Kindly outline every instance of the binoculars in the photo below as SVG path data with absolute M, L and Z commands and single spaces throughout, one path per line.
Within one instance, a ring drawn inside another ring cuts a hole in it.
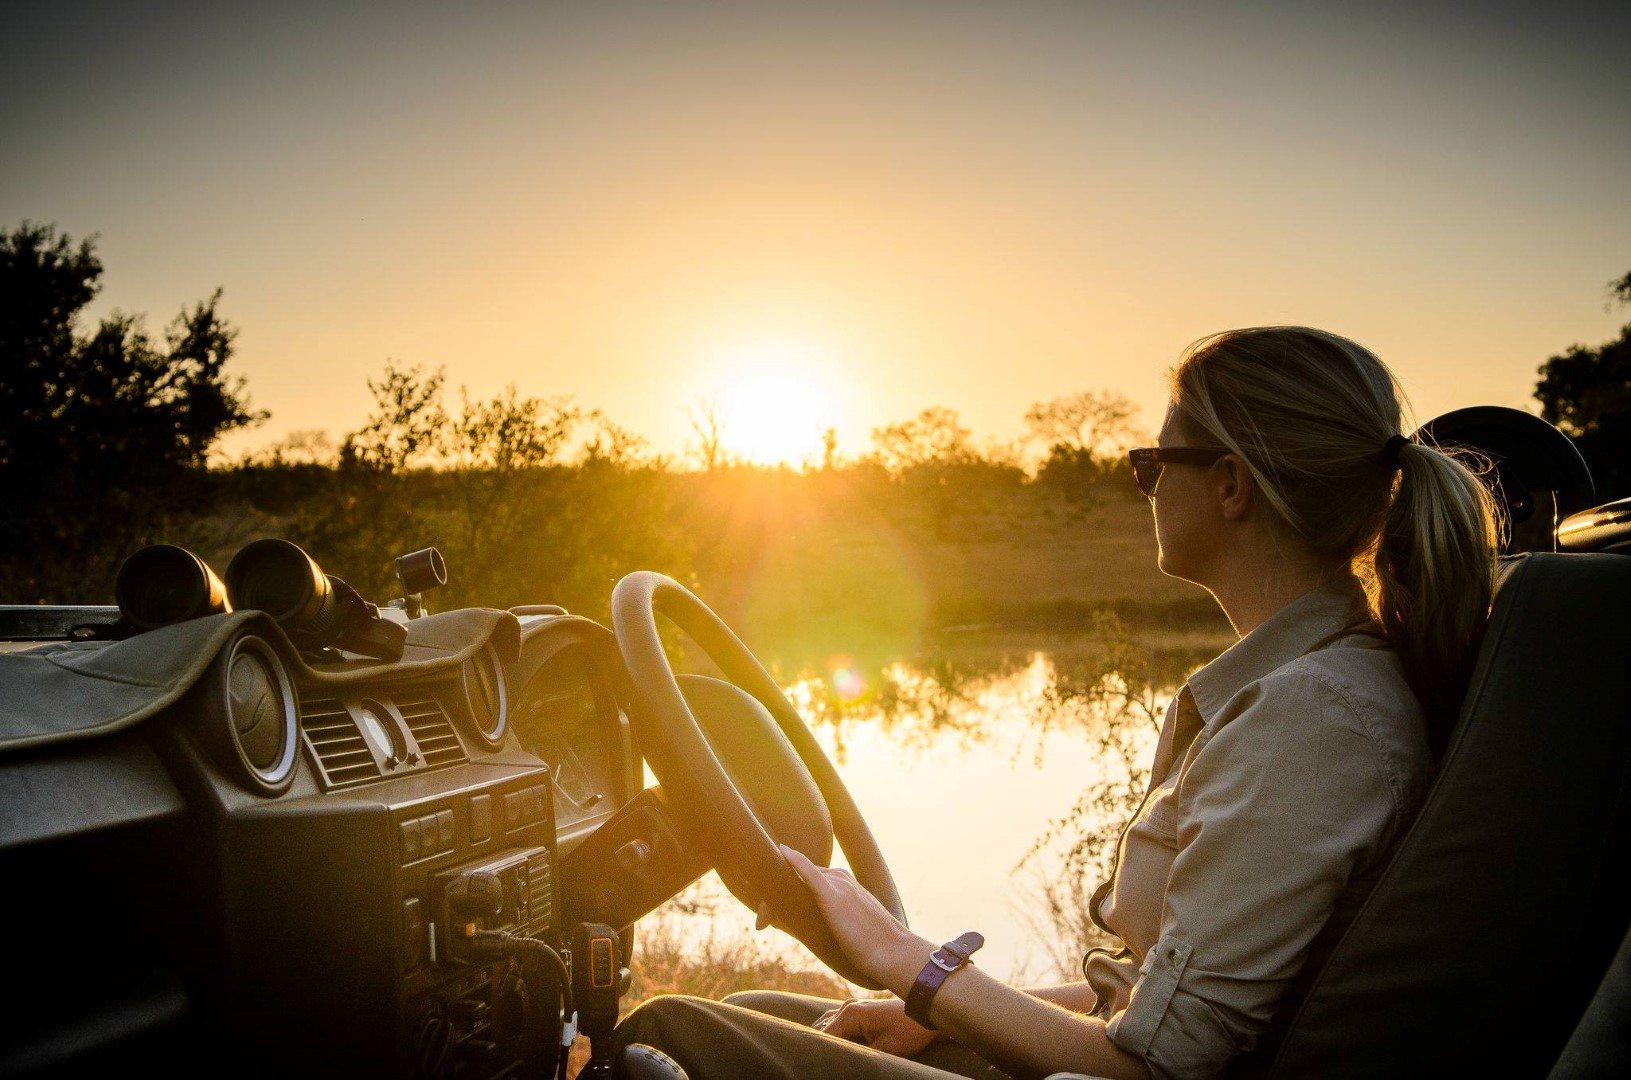
M 187 549 L 165 544 L 147 546 L 124 560 L 116 579 L 115 596 L 123 618 L 139 632 L 206 616 L 237 610 L 261 610 L 273 618 L 300 649 L 317 653 L 329 647 L 380 659 L 397 660 L 402 656 L 407 631 L 401 620 L 387 617 L 342 579 L 326 573 L 306 551 L 290 541 L 268 538 L 251 542 L 237 552 L 227 568 L 225 583 L 203 560 Z M 430 546 L 395 559 L 397 575 L 406 593 L 401 605 L 414 615 L 421 614 L 420 594 L 447 583 L 446 562 L 436 548 Z

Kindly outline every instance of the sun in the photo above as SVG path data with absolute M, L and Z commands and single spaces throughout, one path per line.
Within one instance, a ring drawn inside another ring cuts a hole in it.
M 839 423 L 840 399 L 834 381 L 832 364 L 818 347 L 777 338 L 746 341 L 723 351 L 708 403 L 717 421 L 720 447 L 731 457 L 759 464 L 797 464 L 821 458 L 823 432 Z

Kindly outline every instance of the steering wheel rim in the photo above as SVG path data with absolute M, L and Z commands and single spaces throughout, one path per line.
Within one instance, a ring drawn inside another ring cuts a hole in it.
M 832 830 L 858 881 L 904 925 L 904 909 L 886 860 L 842 779 L 791 703 L 750 650 L 703 601 L 670 577 L 651 571 L 635 571 L 619 581 L 612 596 L 612 628 L 630 678 L 638 719 L 657 742 L 653 771 L 683 812 L 711 814 L 722 828 L 712 843 L 722 876 L 729 875 L 760 902 L 760 912 L 794 935 L 844 979 L 869 989 L 882 989 L 863 976 L 836 940 L 805 884 L 787 864 L 765 826 L 719 760 L 685 699 L 661 643 L 656 617 L 659 612 L 687 632 L 733 684 L 760 702 L 775 720 L 812 776 L 832 818 Z

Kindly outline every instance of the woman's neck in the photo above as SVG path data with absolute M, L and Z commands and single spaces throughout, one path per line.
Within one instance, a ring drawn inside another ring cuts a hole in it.
M 1340 574 L 1340 569 L 1283 551 L 1275 552 L 1273 558 L 1263 558 L 1261 549 L 1225 567 L 1204 585 L 1221 606 L 1238 636 L 1245 636 L 1285 606 Z

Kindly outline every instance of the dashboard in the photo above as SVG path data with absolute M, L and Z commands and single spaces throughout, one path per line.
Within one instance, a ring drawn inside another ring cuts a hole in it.
M 559 975 L 514 957 L 479 954 L 470 943 L 478 931 L 506 931 L 570 950 L 573 927 L 588 923 L 618 927 L 626 963 L 633 920 L 706 868 L 678 856 L 659 874 L 649 856 L 678 849 L 648 811 L 620 659 L 609 630 L 574 615 L 505 615 L 506 633 L 443 644 L 453 661 L 374 665 L 358 678 L 315 677 L 250 621 L 238 626 L 185 695 L 142 722 L 110 733 L 0 754 L 0 852 L 11 887 L 3 904 L 14 933 L 14 987 L 28 987 L 12 1014 L 18 1035 L 0 1047 L 0 1073 L 53 1074 L 107 1067 L 262 1074 L 485 1076 L 552 1066 L 559 1041 Z

